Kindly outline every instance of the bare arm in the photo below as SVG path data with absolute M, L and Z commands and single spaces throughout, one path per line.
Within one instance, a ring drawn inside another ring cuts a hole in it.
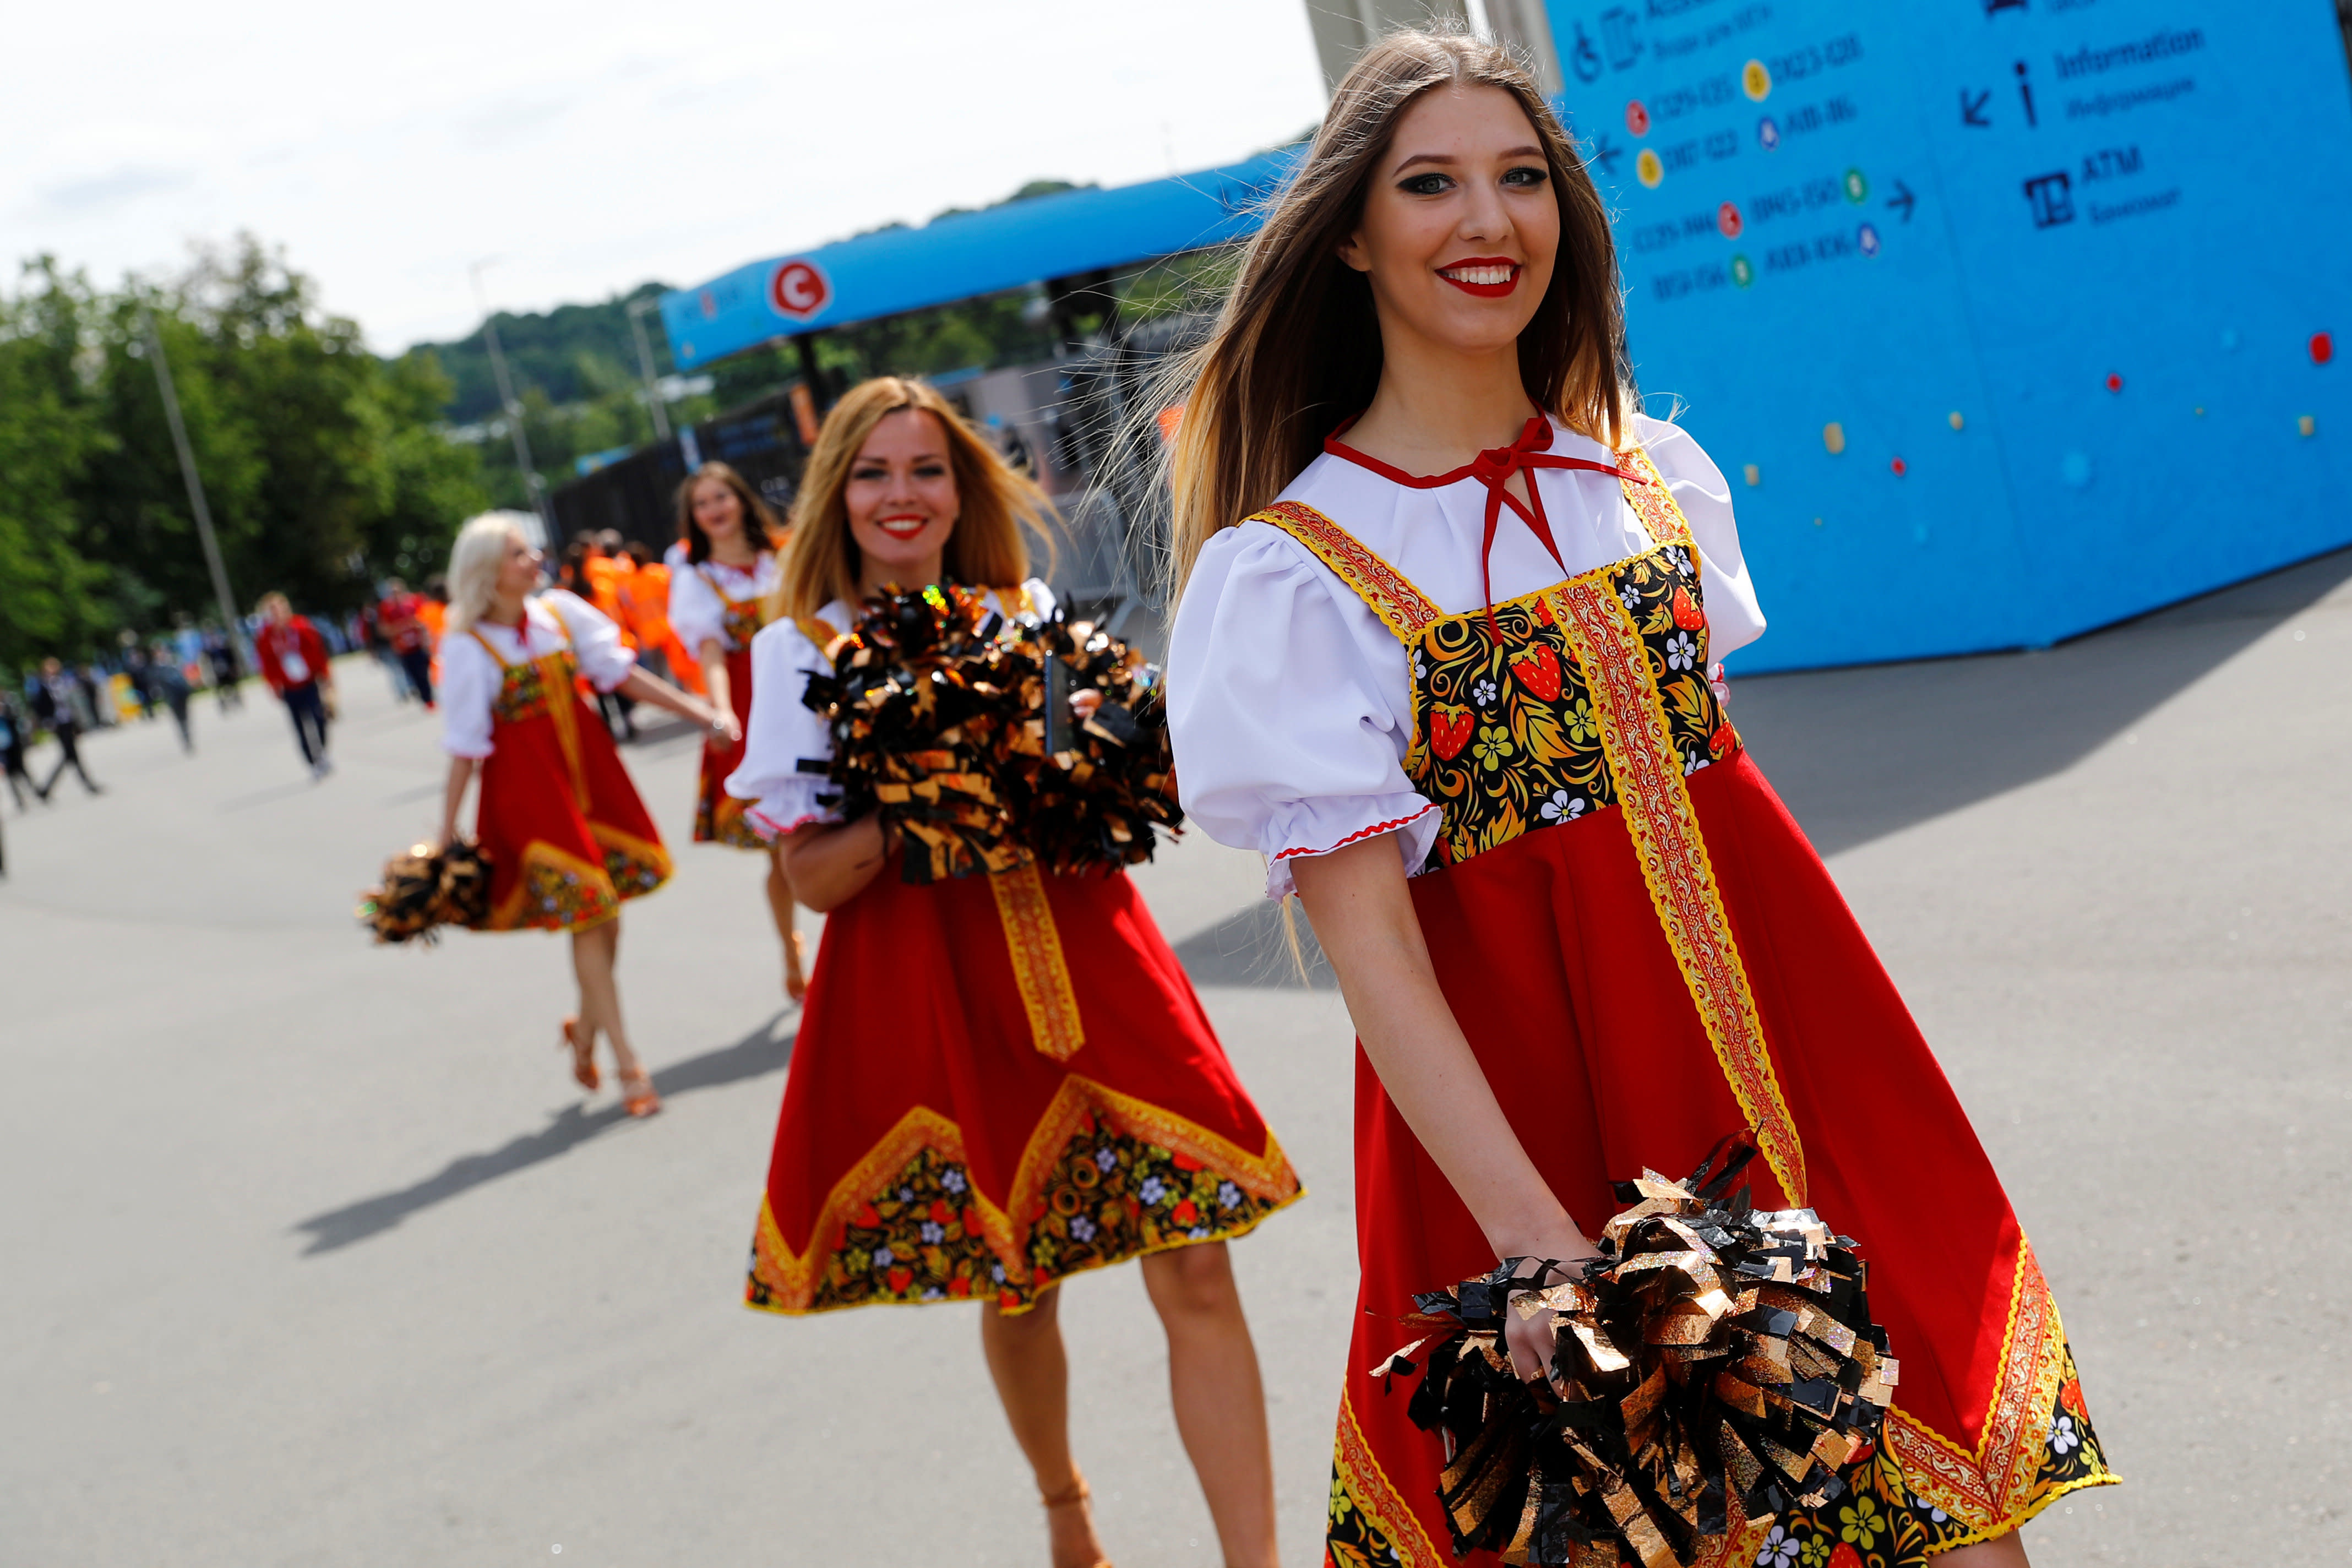
M 724 689 L 713 694 L 720 699 L 719 704 L 708 703 L 639 668 L 631 669 L 626 679 L 614 689 L 635 700 L 646 702 L 680 715 L 699 725 L 721 730 L 730 742 L 740 738 L 740 725 L 730 709 L 724 705 Z
M 717 638 L 704 638 L 696 651 L 709 701 L 717 711 L 732 712 L 731 686 L 723 647 Z
M 847 824 L 814 824 L 798 829 L 780 839 L 786 875 L 797 900 L 813 910 L 825 913 L 855 898 L 883 869 L 898 839 L 896 831 L 884 827 L 878 814 L 871 813 Z
M 468 757 L 452 756 L 446 788 L 441 830 L 436 848 L 445 847 L 457 840 L 458 818 L 467 789 L 478 765 L 478 760 Z

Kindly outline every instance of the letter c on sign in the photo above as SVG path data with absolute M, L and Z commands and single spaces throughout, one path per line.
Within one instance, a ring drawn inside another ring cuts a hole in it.
M 807 321 L 821 312 L 831 300 L 831 285 L 821 268 L 805 260 L 791 260 L 781 264 L 772 278 L 769 288 L 769 302 L 779 314 L 794 321 Z

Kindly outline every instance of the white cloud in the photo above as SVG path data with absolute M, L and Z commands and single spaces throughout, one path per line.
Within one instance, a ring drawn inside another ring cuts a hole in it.
M 509 0 L 424 0 L 395 9 L 236 0 L 224 12 L 145 3 L 37 8 L 11 17 L 12 84 L 0 107 L 0 262 L 48 251 L 105 280 L 181 267 L 190 246 L 250 229 L 319 279 L 328 307 L 357 318 L 377 349 L 464 333 L 474 322 L 467 264 L 500 257 L 487 276 L 497 304 L 524 310 L 600 297 L 653 277 L 689 285 L 750 259 L 1000 196 L 1036 176 L 1120 183 L 1227 162 L 1306 127 L 1321 110 L 1320 87 L 1302 0 L 1033 0 L 982 5 L 941 0 L 848 5 L 718 0 L 688 8 L 521 5 Z M 21 61 L 79 61 L 72 68 L 26 70 Z

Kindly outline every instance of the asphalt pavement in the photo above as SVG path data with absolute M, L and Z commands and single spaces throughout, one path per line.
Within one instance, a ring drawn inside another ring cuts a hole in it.
M 380 668 L 346 659 L 334 775 L 313 783 L 266 694 L 226 717 L 202 700 L 190 757 L 161 720 L 90 736 L 84 753 L 109 793 L 6 816 L 0 950 L 0 1563 L 11 1568 L 391 1564 L 1043 1563 L 1043 1524 L 983 1373 L 971 1307 L 777 1320 L 740 1305 L 742 1268 L 793 1033 L 751 856 L 687 844 L 696 738 L 671 725 L 625 754 L 680 864 L 672 885 L 625 915 L 625 1002 L 669 1108 L 642 1124 L 571 1086 L 555 1032 L 571 994 L 562 942 L 460 933 L 428 952 L 372 948 L 350 911 L 378 864 L 433 825 L 443 773 L 432 721 L 393 701 Z M 2352 552 L 2048 651 L 1735 681 L 1733 718 L 1829 861 L 1970 1110 L 2059 1295 L 2095 1417 L 2126 1487 L 2075 1495 L 2028 1531 L 2042 1568 L 2345 1562 L 2351 1281 L 2343 1209 L 2352 1107 Z M 1287 973 L 1255 859 L 1191 835 L 1139 877 L 1244 1077 L 1307 1179 L 1311 1195 L 1234 1248 L 1269 1384 L 1286 1562 L 1315 1562 L 1353 1285 L 1349 1156 L 1350 1033 L 1334 991 Z M 1076 1443 L 1120 1568 L 1214 1563 L 1213 1538 L 1166 1408 L 1164 1350 L 1134 1269 L 1067 1287 Z

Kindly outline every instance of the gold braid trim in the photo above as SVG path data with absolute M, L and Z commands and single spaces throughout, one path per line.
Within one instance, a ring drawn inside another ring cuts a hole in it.
M 1290 534 L 1341 578 L 1404 645 L 1412 646 L 1430 624 L 1444 617 L 1441 608 L 1384 559 L 1368 549 L 1344 528 L 1314 509 L 1297 502 L 1279 502 L 1245 521 L 1265 521 Z
M 1072 1136 L 1090 1114 L 1114 1128 L 1202 1163 L 1262 1200 L 1288 1202 L 1303 1194 L 1298 1179 L 1269 1129 L 1263 1152 L 1253 1155 L 1233 1142 L 1160 1108 L 1076 1075 L 1068 1075 L 1032 1131 L 1013 1176 L 1009 1201 L 1000 1208 L 972 1181 L 968 1200 L 980 1215 L 982 1237 L 1014 1283 L 1031 1282 L 1027 1244 L 1045 1181 Z M 936 1110 L 915 1105 L 835 1184 L 818 1210 L 805 1250 L 795 1252 L 783 1238 L 769 1199 L 763 1194 L 755 1237 L 751 1272 L 773 1297 L 773 1310 L 789 1314 L 806 1313 L 847 1215 L 879 1192 L 926 1148 L 944 1162 L 971 1169 L 960 1126 Z
M 1675 957 L 1723 1073 L 1790 1206 L 1804 1205 L 1806 1183 L 1802 1149 L 1780 1088 L 1686 784 L 1682 759 L 1670 741 L 1650 656 L 1622 602 L 1604 583 L 1577 582 L 1554 595 L 1555 613 L 1586 677 L 1629 832 L 1658 921 Z
M 1042 875 L 1033 862 L 987 878 L 998 909 L 1015 979 L 1037 1051 L 1057 1062 L 1066 1062 L 1086 1044 L 1083 1025 Z
M 1996 1385 L 1987 1405 L 1979 1443 L 1972 1453 L 1906 1414 L 1898 1405 L 1887 1413 L 1884 1440 L 1916 1494 L 1988 1539 L 2011 1530 L 2053 1498 L 2033 1495 L 2068 1359 L 2059 1311 L 2029 1244 L 2021 1237 Z
M 1354 1415 L 1349 1391 L 1343 1387 L 1334 1447 L 1335 1484 L 1369 1527 L 1392 1552 L 1402 1568 L 1450 1568 L 1449 1559 L 1433 1545 L 1414 1511 L 1387 1478 Z

